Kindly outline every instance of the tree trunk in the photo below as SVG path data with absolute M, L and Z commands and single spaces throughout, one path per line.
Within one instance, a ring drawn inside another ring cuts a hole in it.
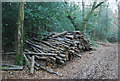
M 102 6 L 101 4 L 99 11 L 99 25 L 100 23 L 101 25 L 100 21 L 101 23 L 101 18 L 100 18 L 102 15 L 101 14 L 102 10 Z M 100 41 L 102 41 L 102 39 L 103 27 L 100 27 L 100 32 L 101 30 L 100 37 Z M 98 25 L 98 27 L 99 27 L 99 26 Z
M 87 24 L 95 10 L 96 9 L 105 2 L 101 2 L 97 4 L 97 2 L 95 0 L 94 2 L 91 9 L 88 13 L 86 17 L 84 19 L 82 25 L 84 28 L 83 32 L 84 31 L 86 31 Z
M 18 23 L 17 36 L 17 40 L 16 53 L 17 53 L 16 57 L 15 64 L 19 65 L 23 65 L 23 56 L 24 58 L 23 53 L 23 33 L 24 19 L 24 1 L 23 1 L 18 4 L 20 5 L 19 10 Z
M 85 12 L 85 5 L 84 0 L 82 0 L 82 16 L 83 20 L 84 18 L 85 14 L 84 16 Z
M 108 27 L 108 10 L 109 4 L 107 4 L 106 7 L 106 20 L 107 18 L 106 22 L 106 26 L 105 30 L 106 34 L 107 34 L 109 28 Z M 104 39 L 105 40 L 107 40 L 107 35 L 106 35 Z
M 118 41 L 120 44 L 120 0 L 118 3 Z

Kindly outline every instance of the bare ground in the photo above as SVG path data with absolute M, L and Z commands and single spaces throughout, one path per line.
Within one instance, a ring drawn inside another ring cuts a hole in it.
M 75 58 L 71 61 L 67 63 L 67 65 L 61 68 L 55 69 L 55 71 L 60 73 L 61 75 L 62 73 L 62 76 L 54 75 L 56 74 L 51 74 L 45 71 L 39 70 L 41 71 L 36 71 L 34 75 L 29 75 L 29 71 L 26 67 L 23 71 L 2 71 L 2 78 L 5 79 L 118 79 L 118 46 L 117 44 L 113 44 L 107 43 L 108 44 L 103 43 L 99 43 L 99 47 L 94 51 L 89 52 L 81 53 L 82 54 L 82 58 Z

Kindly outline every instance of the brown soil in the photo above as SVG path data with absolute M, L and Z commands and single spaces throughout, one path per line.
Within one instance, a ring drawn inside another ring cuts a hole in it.
M 22 71 L 2 71 L 2 78 L 5 79 L 118 79 L 118 46 L 117 44 L 113 44 L 107 43 L 108 44 L 100 43 L 99 44 L 98 48 L 94 51 L 81 53 L 82 55 L 82 57 L 80 58 L 75 58 L 71 61 L 67 63 L 67 65 L 61 68 L 54 69 L 56 70 L 54 71 L 58 72 L 63 75 L 62 77 L 55 74 L 51 74 L 45 71 L 39 70 L 41 71 L 36 71 L 34 75 L 30 75 L 29 72 L 30 71 L 26 68 Z

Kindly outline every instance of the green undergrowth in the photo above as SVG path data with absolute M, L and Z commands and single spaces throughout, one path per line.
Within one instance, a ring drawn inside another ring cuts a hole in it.
M 91 42 L 89 43 L 98 48 L 100 46 L 93 40 L 88 40 Z

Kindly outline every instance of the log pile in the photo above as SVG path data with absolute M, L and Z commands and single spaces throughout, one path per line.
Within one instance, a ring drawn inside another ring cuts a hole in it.
M 31 73 L 33 73 L 34 69 L 38 70 L 41 69 L 49 71 L 51 73 L 56 73 L 47 68 L 49 67 L 50 68 L 54 68 L 59 67 L 67 64 L 66 63 L 66 62 L 72 59 L 76 56 L 81 57 L 80 52 L 92 50 L 91 45 L 88 40 L 85 39 L 83 35 L 80 31 L 73 31 L 75 32 L 69 31 L 64 31 L 66 32 L 58 33 L 52 33 L 48 35 L 46 35 L 44 39 L 40 40 L 39 40 L 36 38 L 32 38 L 32 40 L 28 40 L 26 41 L 27 47 L 27 49 L 25 49 L 25 53 L 24 56 L 31 70 Z

